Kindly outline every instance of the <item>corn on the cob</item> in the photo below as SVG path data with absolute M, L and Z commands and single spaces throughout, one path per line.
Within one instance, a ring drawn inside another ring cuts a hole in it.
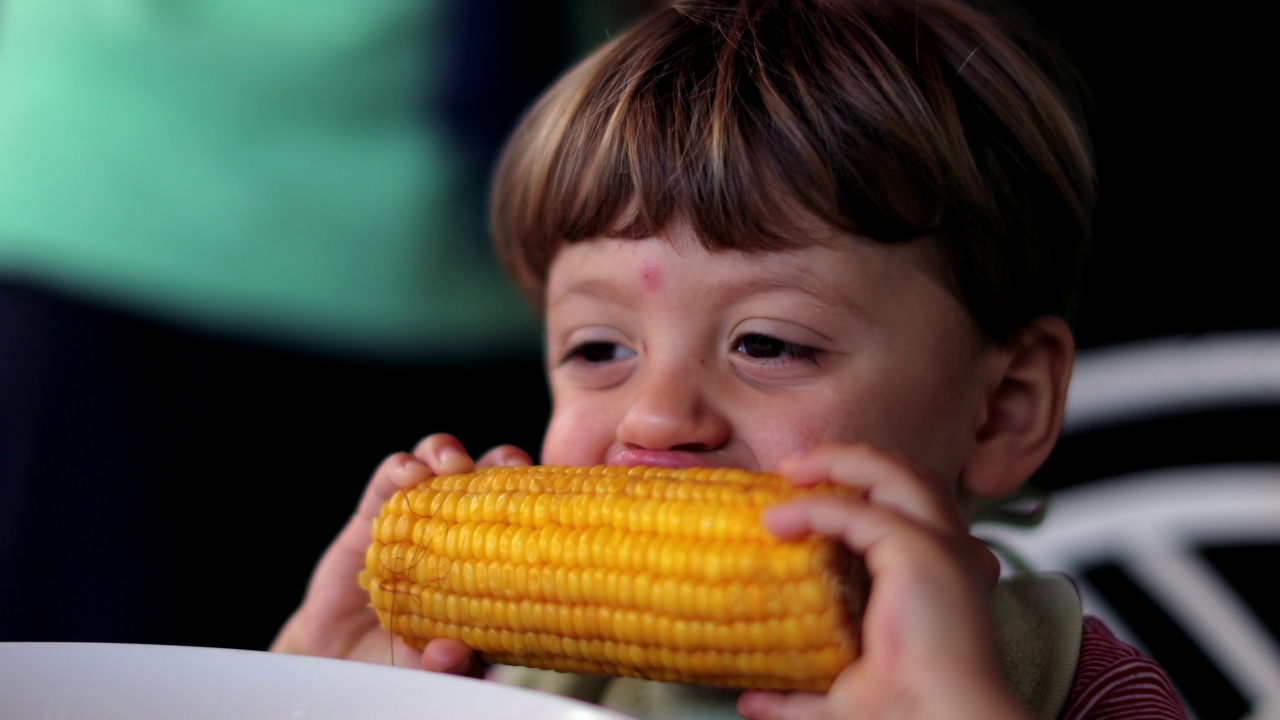
M 796 488 L 775 474 L 729 469 L 693 468 L 532 466 L 437 477 L 394 497 L 375 521 L 362 582 L 383 625 L 418 649 L 437 636 L 460 640 L 489 662 L 565 671 L 750 688 L 825 690 L 858 651 L 857 628 L 867 585 L 863 564 L 840 545 L 817 539 L 781 543 L 759 525 L 762 508 L 805 492 L 840 492 L 840 488 Z

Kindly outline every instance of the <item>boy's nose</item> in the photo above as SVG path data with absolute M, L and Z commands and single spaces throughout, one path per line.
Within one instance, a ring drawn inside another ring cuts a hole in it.
M 635 387 L 635 393 L 617 431 L 619 441 L 631 449 L 698 451 L 714 450 L 723 446 L 729 440 L 730 426 L 727 418 L 714 403 L 714 381 L 686 367 L 647 368 Z

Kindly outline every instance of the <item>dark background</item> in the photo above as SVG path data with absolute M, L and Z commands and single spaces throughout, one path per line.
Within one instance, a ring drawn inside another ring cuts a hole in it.
M 1094 99 L 1093 127 L 1100 192 L 1095 224 L 1095 247 L 1088 268 L 1076 336 L 1082 353 L 1150 339 L 1195 339 L 1215 334 L 1280 329 L 1280 306 L 1276 291 L 1273 113 L 1268 88 L 1274 87 L 1274 60 L 1263 57 L 1262 22 L 1235 6 L 1021 0 L 1079 66 Z M 1258 402 L 1210 407 L 1066 435 L 1032 483 L 1049 490 L 1081 488 L 1129 473 L 1161 468 L 1215 467 L 1225 463 L 1280 463 L 1280 404 L 1260 397 Z M 1134 630 L 1150 653 L 1168 670 L 1199 720 L 1248 718 L 1251 699 L 1117 562 L 1079 569 L 1075 576 L 1092 586 Z M 1280 594 L 1266 571 L 1280 563 L 1280 545 L 1242 543 L 1198 548 L 1201 557 L 1252 609 L 1280 648 Z
M 1090 265 L 1077 329 L 1081 348 L 1169 335 L 1280 326 L 1280 304 L 1276 299 L 1273 214 L 1275 189 L 1273 119 L 1266 88 L 1273 85 L 1274 61 L 1262 62 L 1260 22 L 1233 7 L 1156 5 L 1143 3 L 1022 1 L 1080 68 L 1095 100 L 1093 124 L 1100 192 L 1095 227 L 1095 249 Z

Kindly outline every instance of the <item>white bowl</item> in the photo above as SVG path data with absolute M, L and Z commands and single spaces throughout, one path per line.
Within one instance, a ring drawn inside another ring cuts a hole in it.
M 580 701 L 494 682 L 357 662 L 241 650 L 136 644 L 11 642 L 0 644 L 0 718 L 18 720 L 147 720 L 167 718 L 190 720 L 389 720 L 461 718 L 496 720 L 626 720 L 626 716 Z

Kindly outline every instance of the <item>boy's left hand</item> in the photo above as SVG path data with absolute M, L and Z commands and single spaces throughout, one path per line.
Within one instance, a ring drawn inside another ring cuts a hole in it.
M 779 471 L 797 484 L 808 485 L 827 480 L 865 490 L 867 500 L 802 499 L 771 508 L 764 515 L 765 526 L 778 537 L 791 538 L 816 533 L 836 539 L 864 557 L 871 580 L 870 598 L 863 617 L 861 654 L 837 679 L 828 694 L 745 692 L 737 705 L 742 716 L 756 720 L 791 720 L 801 718 L 1026 718 L 1031 717 L 1002 676 L 989 600 L 999 573 L 999 562 L 981 542 L 969 534 L 967 522 L 946 485 L 912 462 L 866 445 L 824 446 L 781 462 Z
M 473 462 L 459 441 L 451 435 L 441 433 L 425 437 L 411 452 L 399 452 L 386 457 L 371 478 L 353 515 L 324 553 L 313 572 L 301 605 L 288 619 L 272 643 L 270 651 L 340 658 L 478 676 L 483 669 L 466 647 L 451 640 L 434 640 L 424 652 L 411 649 L 401 638 L 386 631 L 369 605 L 369 593 L 358 586 L 357 578 L 365 566 L 365 555 L 371 541 L 372 522 L 395 493 L 430 479 L 433 475 L 470 472 L 476 468 L 497 465 L 527 465 L 533 463 L 528 453 L 509 444 L 495 447 Z

